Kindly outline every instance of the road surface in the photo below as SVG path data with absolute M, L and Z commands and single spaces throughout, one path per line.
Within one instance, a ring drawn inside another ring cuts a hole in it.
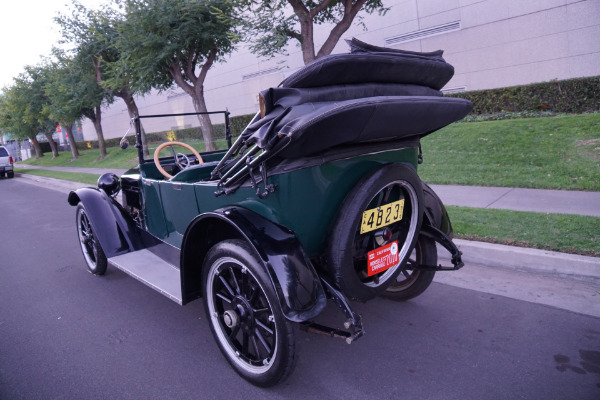
M 487 292 L 485 287 L 472 290 L 435 282 L 421 297 L 401 304 L 381 299 L 353 306 L 363 317 L 366 335 L 352 345 L 330 338 L 298 331 L 297 339 L 298 363 L 292 376 L 281 385 L 267 390 L 254 387 L 239 378 L 222 357 L 210 333 L 200 300 L 182 307 L 110 266 L 104 278 L 88 274 L 76 238 L 74 208 L 67 205 L 66 194 L 13 179 L 0 181 L 0 399 L 335 399 L 600 399 L 600 318 L 521 300 Z M 331 305 L 325 313 L 341 323 L 341 316 Z

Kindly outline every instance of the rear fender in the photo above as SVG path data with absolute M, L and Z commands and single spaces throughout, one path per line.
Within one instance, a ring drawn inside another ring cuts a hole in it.
M 242 207 L 232 206 L 200 215 L 189 226 L 184 237 L 181 256 L 183 304 L 201 296 L 201 272 L 204 259 L 212 246 L 222 240 L 237 238 L 246 240 L 254 250 L 269 276 L 277 294 L 283 313 L 289 321 L 302 322 L 313 318 L 321 312 L 326 304 L 326 296 L 317 273 L 293 231 L 270 221 L 258 214 Z
M 452 240 L 453 232 L 450 220 L 446 209 L 440 198 L 437 195 L 428 185 L 422 182 L 424 195 L 425 209 L 423 223 L 421 230 L 420 235 L 431 239 L 443 246 L 451 255 L 451 261 L 454 266 L 453 268 L 435 267 L 435 270 L 453 270 L 460 269 L 464 264 L 461 256 L 462 254 Z
M 446 209 L 440 198 L 437 195 L 430 186 L 423 182 L 422 183 L 425 207 L 424 218 L 423 223 L 431 226 L 441 231 L 451 239 L 453 236 L 453 232 L 450 220 Z
M 70 192 L 68 196 L 69 205 L 76 206 L 81 202 L 85 208 L 94 232 L 108 258 L 142 248 L 140 236 L 137 231 L 137 227 L 134 222 L 123 208 L 115 200 L 111 198 L 102 190 L 95 188 L 82 188 Z

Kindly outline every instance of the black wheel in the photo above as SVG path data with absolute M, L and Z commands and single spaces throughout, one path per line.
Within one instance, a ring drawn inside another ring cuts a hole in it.
M 14 178 L 14 172 L 8 172 L 7 175 L 8 178 Z
M 4 172 L 0 172 L 0 178 L 4 178 L 5 177 L 5 173 Z
M 348 195 L 342 205 L 334 226 L 327 254 L 327 268 L 332 278 L 345 295 L 354 299 L 364 301 L 375 297 L 383 293 L 389 284 L 393 282 L 401 271 L 415 245 L 422 221 L 423 209 L 423 195 L 421 182 L 415 171 L 411 167 L 400 164 L 388 164 L 376 170 L 362 179 Z M 380 257 L 381 253 L 390 255 L 389 261 L 376 265 L 373 260 L 368 260 L 370 251 L 372 257 Z
M 95 275 L 104 275 L 107 267 L 107 260 L 104 252 L 93 230 L 86 211 L 83 204 L 79 203 L 76 209 L 76 219 L 77 231 L 83 255 L 89 271 Z
M 391 284 L 387 288 L 382 294 L 382 297 L 397 301 L 402 301 L 411 299 L 420 295 L 430 286 L 436 271 L 416 270 L 410 269 L 414 265 L 428 265 L 433 266 L 437 265 L 437 249 L 434 241 L 424 237 L 419 237 L 416 245 L 405 267 Z
M 215 245 L 209 252 L 204 262 L 203 273 L 205 308 L 212 332 L 225 358 L 240 375 L 254 385 L 265 387 L 273 385 L 285 379 L 292 371 L 295 365 L 295 343 L 293 325 L 283 316 L 275 291 L 267 274 L 247 243 L 241 240 L 228 240 Z

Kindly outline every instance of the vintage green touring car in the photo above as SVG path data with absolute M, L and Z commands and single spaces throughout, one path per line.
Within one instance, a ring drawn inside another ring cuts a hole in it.
M 228 362 L 244 378 L 259 386 L 275 385 L 290 374 L 295 364 L 295 324 L 313 332 L 344 338 L 349 344 L 363 335 L 362 317 L 352 310 L 351 300 L 366 301 L 379 296 L 403 301 L 420 295 L 430 284 L 436 271 L 462 268 L 461 254 L 451 240 L 452 230 L 444 205 L 432 190 L 416 174 L 421 155 L 420 138 L 464 117 L 472 107 L 467 100 L 443 97 L 440 90 L 453 75 L 453 68 L 443 60 L 441 52 L 415 53 L 380 48 L 352 40 L 350 53 L 324 57 L 290 75 L 277 87 L 260 92 L 260 111 L 231 145 L 228 112 L 210 114 L 222 117 L 228 145 L 224 150 L 201 152 L 183 140 L 160 143 L 151 159 L 145 158 L 143 127 L 165 117 L 198 118 L 194 113 L 138 116 L 135 120 L 139 165 L 120 177 L 108 173 L 99 178 L 98 188 L 84 188 L 71 192 L 67 201 L 76 208 L 76 225 L 84 258 L 91 273 L 102 276 L 109 265 L 119 268 L 182 305 L 201 297 L 215 339 Z M 346 321 L 341 328 L 314 322 L 329 300 L 344 313 Z M 436 242 L 450 252 L 452 265 L 438 266 Z

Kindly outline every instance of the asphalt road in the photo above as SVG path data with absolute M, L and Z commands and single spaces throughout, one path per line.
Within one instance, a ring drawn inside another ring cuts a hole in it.
M 292 377 L 278 387 L 265 390 L 251 386 L 236 375 L 223 358 L 212 338 L 199 300 L 182 307 L 111 267 L 103 278 L 87 273 L 76 237 L 73 208 L 66 203 L 66 194 L 14 180 L 2 179 L 0 187 L 0 399 L 295 399 L 596 399 L 600 398 L 600 319 L 547 306 L 434 282 L 427 292 L 411 302 L 399 303 L 377 299 L 354 307 L 363 315 L 367 335 L 352 345 L 326 337 L 297 332 L 298 363 Z M 325 311 L 340 320 L 334 308 Z

